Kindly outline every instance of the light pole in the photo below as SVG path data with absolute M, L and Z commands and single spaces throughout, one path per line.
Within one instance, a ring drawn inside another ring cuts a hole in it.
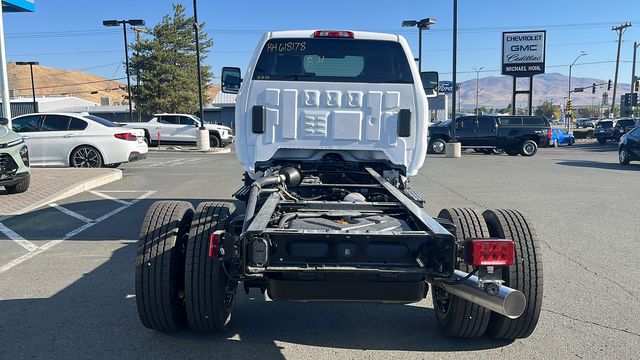
M 38 113 L 38 109 L 36 99 L 35 88 L 33 70 L 33 65 L 39 65 L 39 62 L 33 61 L 28 61 L 26 62 L 16 62 L 16 65 L 20 65 L 23 66 L 28 65 L 30 68 L 31 83 L 32 87 L 33 109 L 34 113 Z
M 473 69 L 476 73 L 476 112 L 475 110 L 476 115 L 479 115 L 479 73 L 484 67 L 477 68 L 479 69 L 473 68 Z
M 144 26 L 145 24 L 144 20 L 138 19 L 130 19 L 128 20 L 104 20 L 103 25 L 107 27 L 114 27 L 122 25 L 123 27 L 124 40 L 125 60 L 127 83 L 128 96 L 129 112 L 129 121 L 133 122 L 132 100 L 131 91 L 129 64 L 128 46 L 127 39 L 127 30 L 126 25 L 128 24 L 132 26 Z
M 571 89 L 572 71 L 572 67 L 577 61 L 580 57 L 587 55 L 586 51 L 582 50 L 580 55 L 578 55 L 575 59 L 569 66 L 568 93 L 568 101 L 572 100 L 571 99 Z M 571 120 L 571 118 L 570 120 L 572 114 L 570 112 L 566 112 L 570 115 L 568 120 L 567 118 L 567 128 L 570 128 Z
M 417 60 L 418 60 L 419 71 L 421 72 L 422 56 L 422 31 L 430 29 L 430 25 L 436 24 L 436 19 L 432 18 L 425 18 L 420 20 L 406 20 L 402 22 L 402 27 L 417 27 L 419 30 L 419 43 L 418 56 Z

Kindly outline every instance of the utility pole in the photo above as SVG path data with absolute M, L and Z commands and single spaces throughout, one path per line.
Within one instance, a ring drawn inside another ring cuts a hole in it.
M 473 69 L 476 73 L 476 109 L 475 114 L 478 115 L 479 115 L 479 107 L 478 109 L 479 103 L 479 73 L 484 67 L 477 68 L 479 69 L 473 68 Z
M 611 115 L 615 116 L 615 108 L 616 98 L 617 84 L 619 68 L 620 53 L 622 40 L 622 36 L 626 29 L 633 25 L 630 23 L 625 23 L 618 26 L 612 27 L 612 31 L 616 31 L 618 35 L 618 41 L 617 54 L 615 72 L 613 92 L 611 111 Z

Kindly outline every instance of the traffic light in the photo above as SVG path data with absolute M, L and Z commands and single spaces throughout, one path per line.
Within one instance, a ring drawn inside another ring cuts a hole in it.
M 568 112 L 572 112 L 573 110 L 572 106 L 572 102 L 569 98 L 569 100 L 567 100 L 567 110 Z
M 595 94 L 596 90 L 596 83 L 593 83 L 592 88 L 592 94 Z
M 640 92 L 640 80 L 636 80 L 634 84 L 634 90 L 636 93 Z
M 610 80 L 608 80 L 607 91 L 610 91 L 612 86 L 612 80 L 608 79 Z

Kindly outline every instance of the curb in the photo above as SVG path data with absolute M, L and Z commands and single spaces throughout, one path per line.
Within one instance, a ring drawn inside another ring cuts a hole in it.
M 23 208 L 16 212 L 4 216 L 0 216 L 0 219 L 5 219 L 9 217 L 20 215 L 30 212 L 36 209 L 49 204 L 78 194 L 115 181 L 122 179 L 122 171 L 118 169 L 109 169 L 109 173 L 104 175 L 99 175 L 75 185 L 70 186 L 28 206 Z
M 201 151 L 194 149 L 173 149 L 169 148 L 165 149 L 155 148 L 149 148 L 149 152 L 162 153 L 183 153 L 204 154 L 209 155 L 226 154 L 231 153 L 231 148 L 228 147 L 217 150 Z

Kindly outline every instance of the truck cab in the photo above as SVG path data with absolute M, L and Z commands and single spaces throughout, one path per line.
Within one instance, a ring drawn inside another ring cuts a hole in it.
M 259 44 L 243 80 L 240 80 L 240 70 L 236 68 L 224 68 L 222 74 L 222 92 L 238 93 L 236 108 L 237 155 L 249 175 L 255 179 L 261 167 L 277 159 L 293 159 L 318 160 L 331 151 L 350 161 L 385 161 L 406 175 L 415 175 L 425 160 L 429 114 L 426 95 L 434 95 L 438 74 L 432 72 L 418 73 L 405 38 L 396 35 L 364 32 L 340 31 L 308 31 L 272 32 L 265 34 Z

